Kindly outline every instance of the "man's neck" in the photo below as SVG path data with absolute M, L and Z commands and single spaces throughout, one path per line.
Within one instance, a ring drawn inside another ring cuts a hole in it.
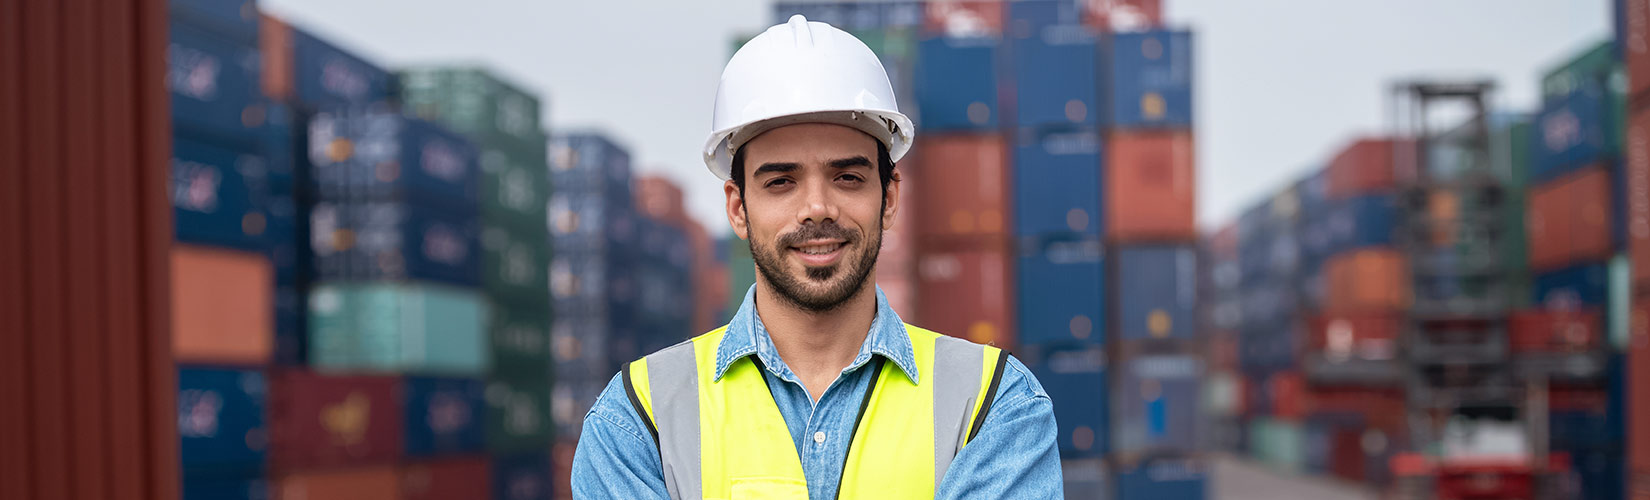
M 763 283 L 757 287 L 755 302 L 757 315 L 766 329 L 782 360 L 800 379 L 812 398 L 816 402 L 828 387 L 853 360 L 858 354 L 868 334 L 876 313 L 876 288 L 870 283 L 838 307 L 826 312 L 815 312 L 804 309 L 774 293 L 771 286 Z

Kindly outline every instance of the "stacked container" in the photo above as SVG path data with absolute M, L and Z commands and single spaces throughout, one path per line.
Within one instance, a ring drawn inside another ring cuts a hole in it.
M 549 287 L 550 241 L 546 226 L 546 208 L 549 192 L 547 157 L 548 140 L 540 120 L 540 99 L 487 70 L 457 67 L 432 67 L 403 70 L 400 75 L 400 98 L 408 113 L 440 124 L 468 139 L 477 149 L 480 285 L 488 306 L 484 346 L 491 363 L 485 381 L 472 382 L 484 394 L 486 420 L 480 425 L 486 449 L 494 454 L 495 476 L 507 475 L 504 464 L 520 461 L 547 462 L 552 436 L 551 400 L 552 366 L 550 351 L 551 308 Z M 536 477 L 548 490 L 547 466 Z
M 1624 340 L 1628 367 L 1626 375 L 1626 420 L 1629 424 L 1626 443 L 1627 481 L 1633 499 L 1650 498 L 1650 424 L 1642 423 L 1650 419 L 1650 347 L 1650 105 L 1650 44 L 1643 43 L 1650 35 L 1650 3 L 1643 0 L 1623 0 L 1618 11 L 1624 31 L 1620 48 L 1627 77 L 1625 133 L 1621 144 L 1624 161 L 1619 183 L 1626 186 L 1623 217 L 1626 228 L 1627 254 L 1631 269 L 1629 278 L 1630 300 L 1630 329 Z
M 658 311 L 662 313 L 660 329 L 648 333 L 658 337 L 658 342 L 670 342 L 666 346 L 695 335 L 705 333 L 726 323 L 727 319 L 721 312 L 729 299 L 726 282 L 727 268 L 716 256 L 716 245 L 702 225 L 688 217 L 684 204 L 685 195 L 681 187 L 666 178 L 655 176 L 643 176 L 635 181 L 635 201 L 639 212 L 663 226 L 653 240 L 644 241 L 643 251 L 662 260 L 661 277 L 686 270 L 690 276 L 661 281 L 643 293 L 664 296 L 652 300 L 659 303 Z M 671 317 L 684 314 L 678 308 L 686 308 L 685 317 Z M 670 288 L 684 286 L 689 289 Z

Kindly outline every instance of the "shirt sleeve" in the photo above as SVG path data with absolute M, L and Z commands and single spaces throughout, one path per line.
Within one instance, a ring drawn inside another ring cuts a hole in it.
M 936 499 L 1063 499 L 1063 487 L 1060 460 L 1056 439 L 1057 430 L 1052 401 L 1036 379 L 1018 359 L 1010 357 L 994 401 L 979 432 L 955 457 L 937 489 Z
M 586 416 L 577 445 L 571 471 L 571 489 L 575 499 L 667 499 L 668 495 L 657 448 L 643 421 L 631 405 L 620 378 L 615 376 L 600 395 Z

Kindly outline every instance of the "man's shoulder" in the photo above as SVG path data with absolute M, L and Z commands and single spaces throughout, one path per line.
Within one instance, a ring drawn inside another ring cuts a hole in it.
M 700 342 L 705 342 L 718 343 L 721 338 L 728 328 L 726 324 L 710 331 L 657 350 L 642 356 L 636 360 L 649 358 L 669 352 L 677 351 L 683 349 L 693 349 L 693 345 Z

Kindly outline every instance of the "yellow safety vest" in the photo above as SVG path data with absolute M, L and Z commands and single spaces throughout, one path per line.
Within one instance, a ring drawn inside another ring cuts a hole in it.
M 732 362 L 720 380 L 714 380 L 718 347 L 726 331 L 726 326 L 627 364 L 620 371 L 630 403 L 642 417 L 659 448 L 666 487 L 672 499 L 783 499 L 808 498 L 808 489 L 798 453 L 759 367 L 750 355 Z M 913 348 L 919 381 L 914 382 L 894 365 L 881 363 L 862 402 L 838 488 L 838 498 L 932 498 L 953 457 L 975 434 L 989 411 L 1008 355 L 1001 350 L 905 325 Z

